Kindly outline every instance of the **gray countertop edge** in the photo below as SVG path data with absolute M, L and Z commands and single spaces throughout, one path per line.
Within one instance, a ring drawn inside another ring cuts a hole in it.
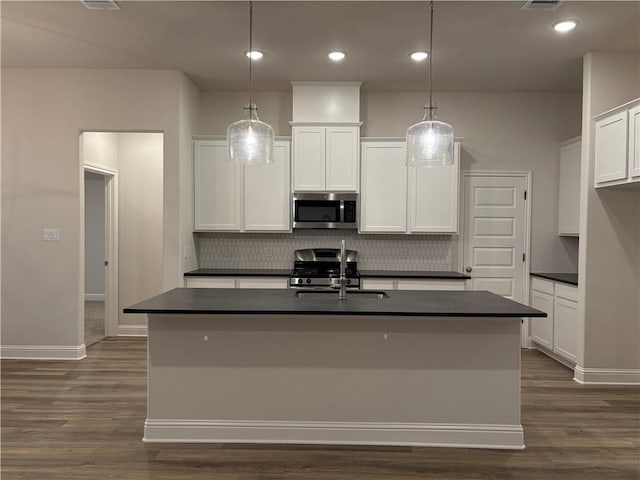
M 536 277 L 542 278 L 559 282 L 569 284 L 574 286 L 578 286 L 578 273 L 559 273 L 533 272 L 529 275 Z
M 368 270 L 359 270 L 361 278 L 406 278 L 443 279 L 466 280 L 471 278 L 470 276 L 453 271 L 401 271 L 379 270 Z M 221 276 L 278 276 L 289 277 L 291 270 L 281 269 L 230 269 L 208 268 L 199 269 L 184 273 L 185 277 L 204 276 L 210 276 L 214 277 Z
M 333 299 L 295 298 L 295 290 L 285 289 L 217 289 L 177 288 L 124 309 L 124 313 L 159 315 L 201 315 L 230 314 L 267 316 L 272 315 L 359 316 L 468 317 L 545 317 L 545 313 L 486 291 L 397 291 L 389 292 L 389 298 L 379 300 L 347 295 L 347 301 L 341 302 Z

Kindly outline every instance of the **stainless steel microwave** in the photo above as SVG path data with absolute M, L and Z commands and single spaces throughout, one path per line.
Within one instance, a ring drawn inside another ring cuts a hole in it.
M 330 192 L 295 192 L 293 196 L 293 229 L 357 229 L 358 194 L 354 193 Z

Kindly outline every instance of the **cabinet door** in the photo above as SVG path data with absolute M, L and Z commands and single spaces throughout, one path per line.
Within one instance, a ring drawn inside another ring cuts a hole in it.
M 325 190 L 325 127 L 301 127 L 292 127 L 293 143 L 293 160 L 294 182 L 294 190 L 299 191 L 320 191 Z
M 640 181 L 640 105 L 637 105 L 629 110 L 629 176 L 635 181 Z
M 580 181 L 581 161 L 581 142 L 578 141 L 561 147 L 559 173 L 559 193 L 558 216 L 558 235 L 576 236 L 579 234 Z
M 199 231 L 213 230 L 240 231 L 242 224 L 241 212 L 242 174 L 241 168 L 228 160 L 226 141 L 195 141 L 194 146 L 194 190 L 195 198 L 194 211 L 195 215 L 194 230 Z
M 553 295 L 536 290 L 532 290 L 530 303 L 531 307 L 547 313 L 547 318 L 541 318 L 537 317 L 529 319 L 530 327 L 530 339 L 534 342 L 552 351 L 554 346 L 554 300 Z
M 575 363 L 577 351 L 578 313 L 577 302 L 577 288 L 572 286 L 560 284 L 556 283 L 555 290 L 554 313 L 554 352 L 570 361 Z
M 595 182 L 597 187 L 599 184 L 612 181 L 623 180 L 627 178 L 628 159 L 627 155 L 628 143 L 628 111 L 623 111 L 595 121 L 596 132 L 595 137 Z
M 367 142 L 362 144 L 362 173 L 360 203 L 360 232 L 406 232 L 407 182 L 407 169 L 405 161 L 406 151 L 405 142 Z
M 253 165 L 245 167 L 244 178 L 244 231 L 291 231 L 290 216 L 291 206 L 290 183 L 290 143 L 285 141 L 275 141 L 274 146 L 274 163 L 265 165 Z
M 359 165 L 359 128 L 355 127 L 331 126 L 326 128 L 326 179 L 325 188 L 329 191 L 358 191 Z
M 450 166 L 434 167 L 409 167 L 409 228 L 410 232 L 437 233 L 458 233 L 458 211 L 460 156 L 460 144 L 456 142 L 454 148 L 454 164 Z

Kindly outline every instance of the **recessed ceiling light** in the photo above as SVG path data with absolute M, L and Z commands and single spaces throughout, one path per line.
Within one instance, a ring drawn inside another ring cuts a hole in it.
M 346 57 L 346 53 L 345 53 L 341 51 L 333 51 L 328 53 L 328 57 L 332 60 L 337 62 L 342 60 Z
M 428 57 L 428 53 L 424 51 L 415 51 L 410 54 L 411 59 L 417 62 L 423 61 L 424 60 Z
M 245 55 L 253 60 L 257 60 L 261 59 L 264 55 L 264 53 L 260 51 L 256 50 L 251 50 L 253 51 L 247 51 Z
M 565 33 L 573 29 L 577 26 L 578 22 L 575 20 L 562 20 L 564 21 L 560 21 L 553 24 L 553 27 L 556 32 Z

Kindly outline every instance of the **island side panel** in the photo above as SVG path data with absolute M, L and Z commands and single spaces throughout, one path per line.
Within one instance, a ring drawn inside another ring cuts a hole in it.
M 520 425 L 520 318 L 340 316 L 330 315 L 149 315 L 148 417 L 145 427 L 145 441 L 183 441 L 447 445 L 522 448 L 522 429 Z

